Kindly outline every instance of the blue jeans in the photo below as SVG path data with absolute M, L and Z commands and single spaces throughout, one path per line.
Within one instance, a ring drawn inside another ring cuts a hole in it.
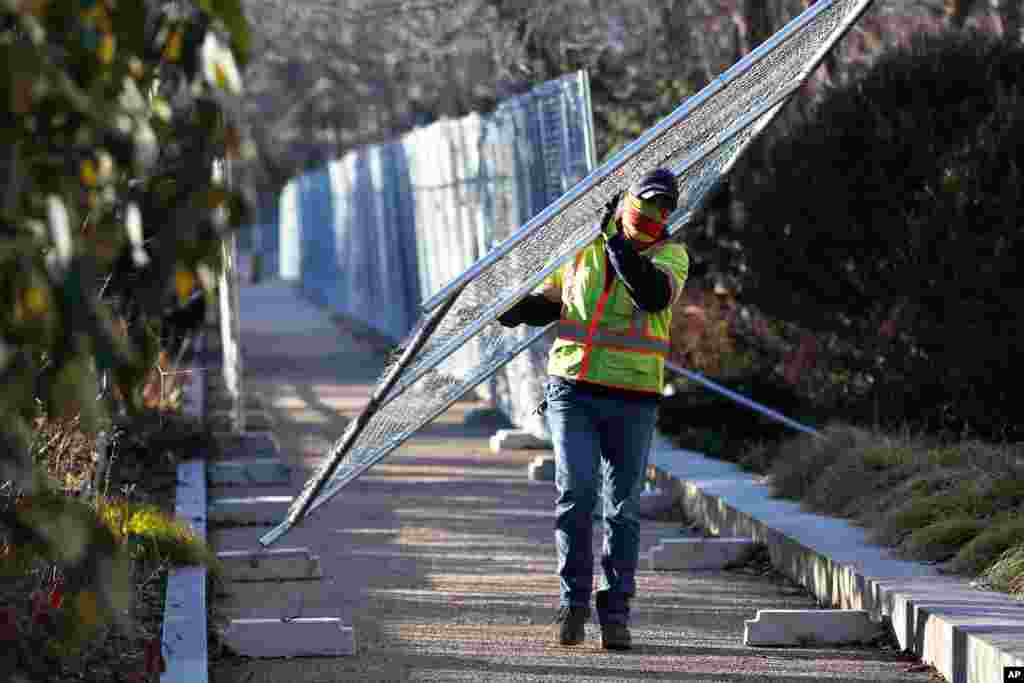
M 629 602 L 635 592 L 635 574 L 638 562 L 639 544 L 638 501 L 652 439 L 657 407 L 657 401 L 632 400 L 596 394 L 586 388 L 552 378 L 546 388 L 546 412 L 555 451 L 557 493 L 555 535 L 557 548 L 561 606 L 589 606 L 593 579 L 593 512 L 602 487 L 607 497 L 604 521 L 604 540 L 601 558 L 602 573 L 596 597 L 599 622 L 628 624 Z

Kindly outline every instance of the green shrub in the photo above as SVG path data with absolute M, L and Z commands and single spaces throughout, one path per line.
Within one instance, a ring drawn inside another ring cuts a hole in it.
M 97 614 L 117 618 L 124 613 L 128 562 L 90 505 L 49 491 L 43 474 L 32 460 L 32 423 L 42 410 L 53 420 L 80 418 L 82 430 L 92 432 L 123 411 L 131 415 L 146 410 L 146 378 L 153 370 L 163 338 L 165 313 L 199 289 L 209 294 L 219 268 L 222 239 L 246 222 L 246 196 L 215 173 L 215 162 L 238 157 L 246 147 L 236 112 L 249 34 L 240 0 L 64 0 L 0 3 L 0 251 L 0 481 L 5 491 L 19 492 L 18 504 L 0 504 L 0 540 L 19 550 L 30 548 L 57 565 L 69 581 L 97 600 Z M 111 391 L 99 392 L 103 376 L 110 378 Z
M 918 496 L 910 499 L 889 512 L 885 513 L 873 531 L 873 539 L 884 545 L 895 545 L 901 542 L 907 534 L 927 526 L 941 519 L 953 509 L 948 500 L 941 496 L 929 497 Z
M 838 334 L 861 350 L 847 369 L 872 377 L 863 391 L 837 397 L 837 409 L 854 422 L 896 426 L 908 421 L 930 429 L 1018 441 L 1024 434 L 1024 408 L 1013 398 L 1022 360 L 1011 342 L 1024 332 L 1024 312 L 1017 301 L 1024 277 L 1018 266 L 1024 246 L 1024 46 L 970 33 L 925 36 L 880 58 L 868 73 L 828 93 L 807 122 L 774 143 L 768 152 L 764 172 L 758 175 L 745 199 L 747 220 L 739 234 L 747 273 L 743 297 L 770 315 Z
M 991 498 L 991 481 L 984 478 L 976 479 L 970 477 L 972 473 L 966 470 L 948 470 L 936 480 L 929 481 L 929 489 L 938 488 L 926 493 L 918 493 L 901 505 L 885 513 L 877 524 L 876 539 L 884 544 L 897 544 L 907 534 L 952 516 L 969 516 L 975 519 L 992 518 L 1001 508 L 1004 502 Z
M 957 554 L 961 547 L 976 537 L 986 526 L 985 522 L 973 517 L 955 517 L 937 521 L 911 532 L 899 549 L 906 556 L 913 559 L 928 561 L 944 561 Z
M 1018 514 L 1008 515 L 994 521 L 967 544 L 960 548 L 951 564 L 951 568 L 957 572 L 975 575 L 996 563 L 1005 552 L 1014 547 L 1024 544 L 1024 519 Z M 1024 575 L 1024 571 L 1018 571 L 1019 575 Z

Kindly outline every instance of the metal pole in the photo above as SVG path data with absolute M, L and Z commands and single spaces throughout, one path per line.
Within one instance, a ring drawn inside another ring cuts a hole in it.
M 704 377 L 698 373 L 688 370 L 670 362 L 666 362 L 666 368 L 698 383 L 711 390 L 721 394 L 753 410 L 782 423 L 796 430 L 823 439 L 823 434 L 814 429 L 789 418 L 774 410 L 756 402 L 738 393 L 720 385 Z

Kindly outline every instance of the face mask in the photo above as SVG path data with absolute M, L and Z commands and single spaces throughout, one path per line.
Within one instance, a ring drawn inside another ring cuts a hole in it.
M 670 213 L 668 209 L 660 208 L 655 202 L 638 198 L 627 192 L 620 207 L 618 216 L 623 232 L 628 239 L 641 244 L 649 244 L 663 238 L 668 217 Z

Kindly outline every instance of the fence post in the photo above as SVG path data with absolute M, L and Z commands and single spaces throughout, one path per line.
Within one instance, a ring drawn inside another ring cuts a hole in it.
M 240 342 L 239 305 L 239 281 L 237 235 L 232 231 L 222 242 L 222 266 L 219 281 L 220 328 L 222 343 L 222 375 L 231 404 L 230 419 L 232 431 L 241 432 L 245 431 L 245 418 L 243 384 L 243 373 Z M 220 159 L 215 162 L 215 179 L 223 180 L 227 186 L 231 186 L 231 175 L 230 162 L 226 159 Z

